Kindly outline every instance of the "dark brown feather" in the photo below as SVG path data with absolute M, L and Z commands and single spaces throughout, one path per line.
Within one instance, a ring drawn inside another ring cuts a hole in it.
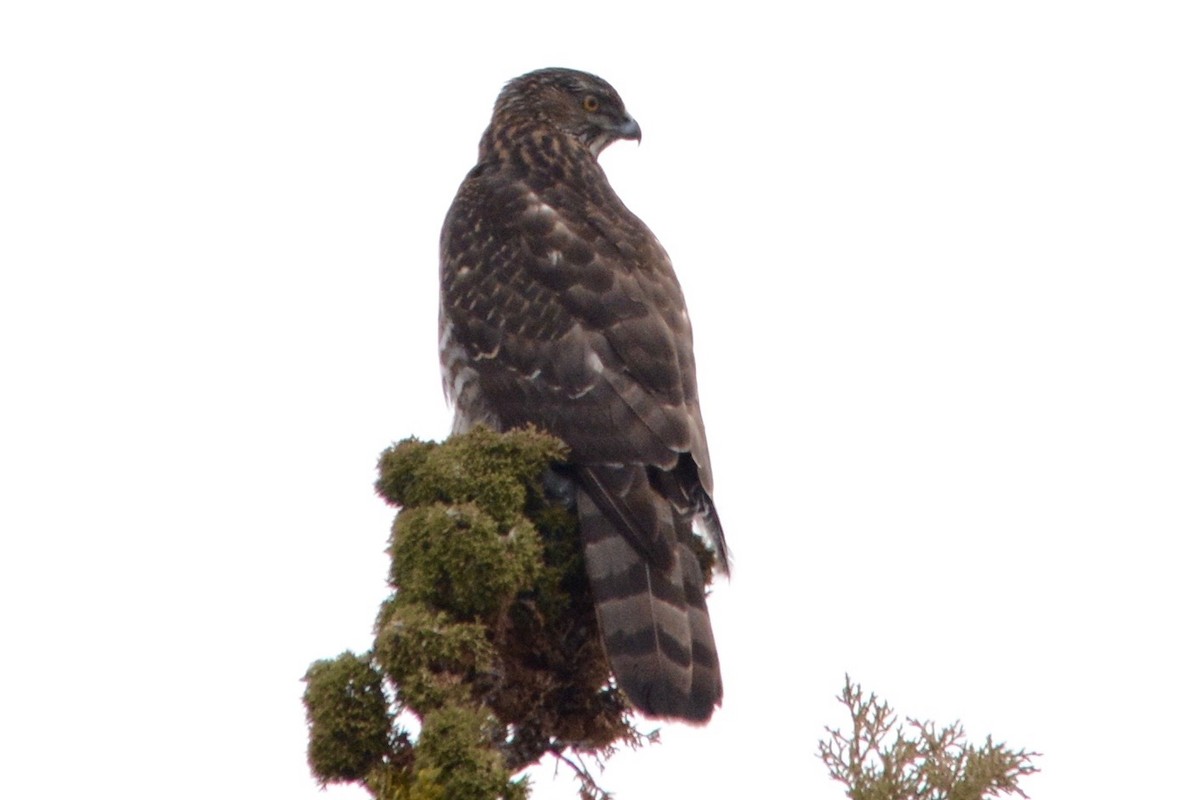
M 711 536 L 721 569 L 726 563 L 724 539 L 712 500 L 712 479 L 697 393 L 691 329 L 682 292 L 668 256 L 651 232 L 616 196 L 598 163 L 597 154 L 616 138 L 640 138 L 640 130 L 611 86 L 595 76 L 569 70 L 541 70 L 511 81 L 501 94 L 480 145 L 479 163 L 466 177 L 448 213 L 441 238 L 441 353 L 446 391 L 456 410 L 455 430 L 483 423 L 502 430 L 532 423 L 564 440 L 570 446 L 586 560 L 607 653 L 619 685 L 638 708 L 650 715 L 704 721 L 722 696 L 719 666 L 705 603 L 703 575 L 688 542 L 694 521 Z M 584 98 L 596 98 L 599 107 L 589 111 Z

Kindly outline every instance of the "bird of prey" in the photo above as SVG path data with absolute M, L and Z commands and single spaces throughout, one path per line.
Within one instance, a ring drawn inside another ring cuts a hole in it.
M 571 449 L 566 472 L 574 486 L 586 565 L 605 649 L 614 677 L 633 705 L 648 716 L 706 722 L 722 698 L 722 682 L 692 530 L 695 524 L 710 543 L 717 569 L 728 570 L 724 536 L 712 498 L 712 474 L 698 399 L 691 329 L 684 298 L 667 253 L 649 229 L 616 195 L 597 160 L 603 149 L 619 139 L 641 140 L 641 130 L 612 86 L 592 74 L 551 67 L 512 79 L 502 90 L 480 144 L 478 162 L 463 182 L 445 218 L 440 247 L 440 349 L 444 386 L 455 411 L 455 433 L 481 423 L 502 431 L 531 424 L 563 440 Z

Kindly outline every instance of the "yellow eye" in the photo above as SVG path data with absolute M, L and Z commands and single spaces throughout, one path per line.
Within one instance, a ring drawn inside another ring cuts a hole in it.
M 589 95 L 584 98 L 582 102 L 582 106 L 585 111 L 589 113 L 594 113 L 598 111 L 600 107 L 600 101 L 594 96 Z

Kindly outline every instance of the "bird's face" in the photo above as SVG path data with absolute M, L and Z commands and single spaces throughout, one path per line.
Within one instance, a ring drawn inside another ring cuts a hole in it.
M 522 113 L 534 115 L 580 141 L 596 156 L 610 144 L 619 139 L 641 140 L 640 126 L 627 112 L 619 95 L 606 81 L 590 74 L 568 69 L 543 69 L 520 77 L 509 83 L 497 101 L 496 113 L 519 108 Z

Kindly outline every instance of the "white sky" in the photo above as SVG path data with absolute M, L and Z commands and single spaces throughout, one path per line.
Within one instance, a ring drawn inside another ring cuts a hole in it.
M 845 725 L 834 697 L 846 672 L 901 710 L 1047 753 L 1025 786 L 1033 797 L 1180 797 L 1194 791 L 1200 502 L 1200 32 L 1194 4 L 1086 2 L 737 4 L 707 11 L 656 12 L 643 3 L 527 3 L 415 10 L 390 3 L 238 2 L 6 3 L 0 11 L 0 445 L 0 743 L 5 797 L 319 798 L 306 767 L 301 677 L 311 660 L 367 647 L 383 584 L 389 511 L 371 492 L 376 453 L 408 434 L 440 439 L 448 427 L 436 359 L 436 249 L 439 227 L 504 80 L 548 64 L 584 68 L 611 80 L 643 127 L 643 144 L 618 143 L 602 159 L 615 187 L 670 250 L 689 298 L 721 512 L 737 562 L 711 603 L 727 683 L 727 703 L 707 729 L 667 728 L 662 746 L 616 758 L 602 781 L 623 800 L 691 796 L 840 798 L 814 754 L 824 725 Z M 535 800 L 573 797 L 574 781 L 540 771 Z M 362 790 L 337 787 L 324 798 L 364 798 Z

